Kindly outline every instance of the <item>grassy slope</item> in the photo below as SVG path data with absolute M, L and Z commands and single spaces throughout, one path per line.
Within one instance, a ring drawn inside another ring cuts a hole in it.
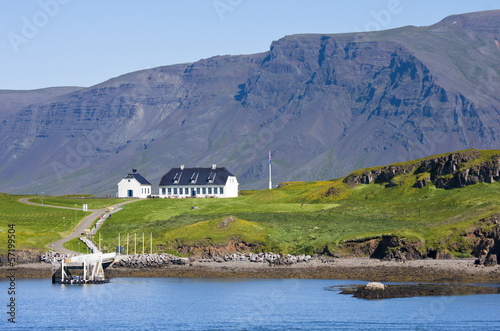
M 11 201 L 10 195 L 0 194 L 0 232 L 0 243 L 7 243 L 7 233 L 9 224 L 15 224 L 16 236 L 16 250 L 25 249 L 46 250 L 46 245 L 63 237 L 69 235 L 76 226 L 89 212 L 76 211 L 76 221 L 75 218 L 75 211 L 46 207 L 26 205 L 17 201 L 23 196 L 13 196 Z M 0 245 L 0 254 L 4 254 L 7 249 L 7 244 Z M 65 231 L 63 234 L 63 217 L 65 217 Z
M 389 234 L 394 234 L 408 238 L 423 240 L 427 248 L 449 248 L 446 239 L 459 240 L 459 234 L 475 225 L 478 220 L 500 211 L 500 183 L 487 184 L 483 183 L 452 190 L 436 189 L 432 184 L 422 189 L 410 187 L 418 177 L 412 173 L 394 178 L 397 183 L 405 183 L 392 188 L 385 188 L 385 184 L 360 185 L 353 189 L 346 187 L 341 179 L 331 181 L 306 183 L 301 182 L 289 183 L 281 189 L 246 192 L 241 197 L 232 199 L 213 199 L 147 200 L 136 203 L 117 215 L 100 230 L 106 243 L 113 248 L 117 243 L 117 235 L 136 232 L 141 239 L 143 233 L 153 233 L 153 241 L 158 250 L 172 248 L 177 244 L 174 239 L 178 233 L 191 233 L 191 244 L 200 244 L 199 227 L 185 227 L 199 222 L 212 220 L 231 215 L 262 226 L 267 236 L 264 245 L 266 250 L 294 253 L 306 253 L 321 252 L 325 246 L 336 247 L 344 240 L 363 239 Z M 238 234 L 233 232 L 222 238 L 214 232 L 200 231 L 213 242 L 224 243 Z M 485 151 L 481 156 L 481 160 L 489 160 L 494 155 L 499 155 L 500 151 Z M 255 232 L 255 242 L 260 232 Z M 195 204 L 199 209 L 191 210 Z M 333 193 L 326 197 L 328 191 Z
M 116 215 L 101 228 L 101 233 L 106 243 L 113 248 L 117 243 L 117 233 L 121 233 L 123 245 L 125 233 L 136 233 L 142 238 L 142 232 L 153 233 L 154 244 L 167 244 L 174 241 L 174 234 L 194 232 L 191 234 L 192 244 L 200 241 L 196 234 L 198 227 L 185 227 L 198 222 L 216 219 L 229 215 L 261 225 L 270 236 L 265 242 L 269 250 L 296 253 L 321 251 L 325 245 L 334 246 L 344 240 L 360 239 L 389 234 L 402 235 L 410 239 L 425 239 L 427 247 L 437 247 L 442 240 L 454 232 L 458 233 L 469 228 L 479 219 L 500 211 L 500 183 L 493 184 L 478 184 L 461 189 L 448 190 L 438 189 L 431 186 L 421 189 L 405 187 L 396 187 L 387 189 L 378 184 L 362 185 L 352 190 L 349 199 L 343 198 L 337 199 L 335 204 L 327 203 L 315 203 L 304 206 L 296 203 L 283 203 L 264 199 L 272 193 L 264 191 L 238 198 L 222 200 L 147 200 L 137 203 Z M 285 194 L 279 192 L 283 199 L 297 200 L 302 191 L 294 191 L 296 185 L 289 185 Z M 220 238 L 214 233 L 203 231 L 204 235 L 213 239 L 217 237 L 221 243 L 231 237 Z M 194 204 L 198 206 L 198 210 L 189 209 Z M 324 186 L 328 187 L 333 184 L 325 181 Z M 253 203 L 254 207 L 250 210 L 246 206 Z M 255 239 L 261 233 L 255 232 Z
M 145 233 L 146 249 L 149 253 L 149 233 L 153 234 L 154 251 L 171 251 L 180 244 L 200 244 L 208 242 L 223 244 L 235 237 L 250 243 L 259 243 L 262 250 L 295 253 L 308 253 L 321 252 L 327 244 L 330 250 L 346 240 L 365 239 L 392 233 L 406 238 L 423 240 L 427 248 L 439 247 L 447 249 L 451 242 L 460 243 L 460 233 L 476 225 L 478 220 L 500 211 L 500 183 L 472 185 L 464 188 L 451 190 L 437 189 L 432 185 L 419 189 L 411 187 L 417 178 L 412 172 L 392 179 L 397 183 L 405 183 L 392 188 L 385 188 L 385 184 L 360 185 L 353 189 L 346 186 L 341 179 L 323 182 L 297 182 L 289 183 L 280 189 L 242 192 L 242 197 L 230 199 L 153 199 L 140 201 L 127 206 L 104 224 L 100 231 L 104 245 L 112 251 L 118 242 L 118 233 L 121 233 L 121 244 L 126 246 L 126 233 L 130 234 L 129 248 L 133 248 L 133 235 L 137 232 L 137 247 L 142 247 L 142 233 Z M 0 238 L 5 239 L 8 222 L 15 222 L 19 237 L 17 246 L 40 248 L 47 243 L 60 238 L 62 215 L 67 217 L 67 234 L 74 211 L 28 206 L 9 200 L 9 196 L 0 196 L 0 227 L 3 231 Z M 238 226 L 222 230 L 217 226 L 225 216 L 236 216 Z M 71 206 L 78 201 L 50 197 L 46 203 Z M 480 162 L 489 160 L 496 155 L 500 155 L 500 151 L 481 151 Z M 68 243 L 73 249 L 77 250 L 77 241 Z M 83 213 L 77 211 L 77 221 L 83 217 Z M 95 200 L 97 208 L 104 202 Z M 407 165 L 420 160 L 401 163 Z M 427 175 L 419 173 L 418 178 Z M 199 209 L 191 209 L 195 205 Z
M 63 246 L 68 249 L 73 250 L 71 251 L 77 252 L 80 250 L 81 253 L 87 253 L 89 252 L 86 245 L 78 238 L 74 238 L 66 242 Z M 79 244 L 80 242 L 80 246 Z

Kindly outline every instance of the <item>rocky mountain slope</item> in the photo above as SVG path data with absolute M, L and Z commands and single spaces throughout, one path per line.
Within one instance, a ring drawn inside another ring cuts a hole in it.
M 191 166 L 222 164 L 238 176 L 242 188 L 264 188 L 267 181 L 267 151 L 272 150 L 274 181 L 324 179 L 339 177 L 361 167 L 386 164 L 474 146 L 478 148 L 500 148 L 499 132 L 500 128 L 500 11 L 488 11 L 448 17 L 434 26 L 412 27 L 362 34 L 288 36 L 272 43 L 269 51 L 260 54 L 216 57 L 192 63 L 162 67 L 126 74 L 95 86 L 74 91 L 45 100 L 36 101 L 18 110 L 11 107 L 0 125 L 0 191 L 67 193 L 116 193 L 116 183 L 134 166 L 155 185 L 169 168 L 183 164 Z M 17 100 L 27 100 L 24 95 Z
M 0 90 L 0 121 L 1 121 L 13 114 L 22 110 L 31 104 L 43 103 L 62 95 L 82 89 L 81 87 L 52 87 L 54 88 L 49 88 L 33 90 Z

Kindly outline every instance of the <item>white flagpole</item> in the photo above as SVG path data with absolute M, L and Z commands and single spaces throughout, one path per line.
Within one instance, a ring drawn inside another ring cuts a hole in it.
M 269 189 L 272 189 L 272 171 L 271 166 L 272 168 L 271 157 L 271 153 L 269 150 Z

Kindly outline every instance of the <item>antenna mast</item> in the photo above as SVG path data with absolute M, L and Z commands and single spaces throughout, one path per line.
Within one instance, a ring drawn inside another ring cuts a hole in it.
M 269 189 L 272 189 L 272 171 L 271 167 L 272 169 L 271 157 L 271 153 L 269 150 Z

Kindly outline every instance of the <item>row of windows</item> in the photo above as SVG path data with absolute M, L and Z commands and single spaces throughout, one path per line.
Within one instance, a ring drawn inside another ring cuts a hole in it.
M 142 194 L 150 194 L 150 188 L 142 188 Z
M 189 195 L 193 196 L 201 194 L 205 195 L 207 194 L 211 195 L 212 194 L 224 194 L 224 188 L 222 187 L 219 188 L 215 187 L 214 188 L 210 187 L 199 187 L 195 188 L 162 188 L 162 195 L 179 195 Z

